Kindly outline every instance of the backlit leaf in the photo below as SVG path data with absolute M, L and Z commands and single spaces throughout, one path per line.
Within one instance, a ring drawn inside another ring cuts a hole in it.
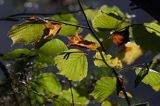
M 24 57 L 25 56 L 31 56 L 32 54 L 33 53 L 29 50 L 25 48 L 20 48 L 16 49 L 10 52 L 4 54 L 3 59 L 6 60 L 13 60 Z
M 102 102 L 103 101 L 111 95 L 116 89 L 116 78 L 114 77 L 102 77 L 101 79 L 96 82 L 96 85 L 94 90 L 91 95 L 98 101 Z
M 86 54 L 81 51 L 76 49 L 72 49 L 67 51 L 65 51 L 67 52 L 61 55 L 57 55 L 59 56 L 55 57 L 55 64 L 56 64 L 59 71 L 59 74 L 63 75 L 69 79 L 69 80 L 78 81 L 82 80 L 83 78 L 87 76 L 88 64 L 87 59 L 85 55 Z
M 144 83 L 151 86 L 152 88 L 153 89 L 158 92 L 160 92 L 160 79 L 159 81 L 160 77 L 160 73 L 155 71 L 151 69 L 149 69 L 149 71 L 147 75 L 146 75 L 142 81 Z M 136 74 L 138 74 L 141 70 L 141 68 L 137 68 L 136 70 Z
M 16 43 L 20 42 L 23 43 L 32 43 L 38 41 L 42 36 L 44 32 L 45 27 L 45 23 L 43 22 L 32 21 L 30 22 L 25 22 L 21 24 L 15 25 L 12 27 L 8 34 L 9 34 L 9 38 L 10 36 L 13 42 L 13 44 Z
M 110 102 L 106 100 L 107 101 L 102 102 L 101 106 L 112 106 L 111 102 Z
M 56 76 L 51 72 L 47 72 L 49 73 L 43 73 L 39 75 L 38 76 L 35 80 L 34 83 L 38 85 L 38 88 L 43 88 L 43 89 L 47 94 L 48 95 L 53 95 L 51 96 L 57 95 L 61 93 L 61 86 L 59 82 L 56 78 Z M 37 89 L 36 87 L 35 89 Z
M 125 99 L 125 95 L 124 95 L 123 91 L 120 91 L 118 96 L 121 98 Z M 129 98 L 132 98 L 133 97 L 131 93 L 127 92 L 126 93 Z
M 120 69 L 122 68 L 122 64 L 121 59 L 120 61 L 117 57 L 113 58 L 112 57 L 111 55 L 107 55 L 103 52 L 104 57 L 108 65 L 113 68 Z M 95 56 L 94 57 L 94 64 L 99 67 L 107 67 L 104 63 L 99 52 L 96 52 Z
M 78 24 L 78 22 L 76 18 L 73 18 L 75 17 L 71 14 L 62 14 L 60 15 L 55 15 L 50 19 L 53 19 L 59 21 L 65 22 L 71 24 Z M 78 29 L 79 28 L 74 26 L 68 25 L 63 24 L 61 29 L 59 33 L 61 35 L 66 36 L 73 35 Z
M 54 65 L 54 57 L 67 50 L 67 46 L 60 40 L 58 39 L 54 39 L 50 41 L 49 41 L 46 43 L 37 51 L 38 55 L 36 58 L 36 62 L 37 61 L 44 63 L 47 63 L 49 65 Z

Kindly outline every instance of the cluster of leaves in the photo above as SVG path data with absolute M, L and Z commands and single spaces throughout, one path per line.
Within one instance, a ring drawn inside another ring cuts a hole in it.
M 117 73 L 121 73 L 127 64 L 128 65 L 133 63 L 143 54 L 150 52 L 156 53 L 160 51 L 158 44 L 160 40 L 160 33 L 159 31 L 160 27 L 157 22 L 145 23 L 142 25 L 133 26 L 130 19 L 116 7 L 109 7 L 105 5 L 94 11 L 90 9 L 85 10 L 88 20 L 91 21 L 93 28 L 106 50 L 112 50 L 114 45 L 117 49 L 114 54 L 107 54 L 103 51 L 104 61 L 99 50 L 101 46 L 91 33 L 81 36 L 78 34 L 84 30 L 84 29 L 77 26 L 68 25 L 52 21 L 55 20 L 71 24 L 78 24 L 78 20 L 71 14 L 55 15 L 49 19 L 51 21 L 45 21 L 45 19 L 34 16 L 22 23 L 13 26 L 8 33 L 14 44 L 21 43 L 25 45 L 24 48 L 18 48 L 4 54 L 3 59 L 11 64 L 11 69 L 12 87 L 17 94 L 20 93 L 31 99 L 31 104 L 42 104 L 51 103 L 57 106 L 70 106 L 74 101 L 74 105 L 83 106 L 88 104 L 92 101 L 91 97 L 102 103 L 102 106 L 112 106 L 111 102 L 116 103 L 108 98 L 116 92 L 119 97 L 124 98 L 122 91 L 117 91 L 117 79 L 112 72 L 112 68 L 116 69 Z M 159 79 L 160 75 L 158 71 L 154 71 L 150 68 L 138 68 L 135 70 L 137 77 L 135 84 L 138 86 L 140 82 L 150 85 L 155 91 L 160 91 L 160 84 Z M 50 71 L 50 67 L 56 67 L 56 69 Z M 128 91 L 127 93 L 128 97 L 133 97 Z M 29 49 L 26 45 L 31 45 Z M 89 70 L 89 65 L 93 70 Z M 107 66 L 104 62 L 105 60 L 108 65 Z M 153 65 L 150 66 L 155 66 L 155 60 Z M 64 43 L 68 41 L 68 44 Z M 73 89 L 69 86 L 73 86 Z

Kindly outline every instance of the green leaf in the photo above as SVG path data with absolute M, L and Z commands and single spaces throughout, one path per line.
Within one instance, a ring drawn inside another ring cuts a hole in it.
M 133 106 L 149 106 L 151 105 L 147 102 L 145 103 L 141 103 L 130 105 Z
M 135 42 L 139 45 L 145 50 L 149 51 L 158 52 L 160 51 L 160 49 L 159 45 L 158 45 L 160 41 L 160 25 L 156 24 L 158 23 L 152 22 L 150 23 L 145 23 L 144 26 L 139 26 L 133 27 L 133 35 Z M 154 28 L 155 30 L 153 30 Z M 157 31 L 155 31 L 156 29 Z M 158 30 L 159 32 L 157 32 Z
M 71 89 L 67 89 L 69 90 L 63 90 L 59 96 L 57 97 L 59 98 L 52 99 L 53 104 L 56 106 L 70 106 L 72 104 L 72 100 Z M 85 97 L 80 96 L 76 90 L 74 89 L 72 89 L 72 91 L 74 103 L 76 106 L 86 106 L 89 102 L 89 100 Z
M 64 14 L 60 15 L 56 15 L 51 18 L 51 19 L 64 22 L 71 24 L 78 24 L 78 22 L 76 18 L 73 18 L 75 17 L 71 14 Z M 59 34 L 64 36 L 73 35 L 78 29 L 78 28 L 74 26 L 68 25 L 63 24 L 62 27 L 62 28 L 59 33 Z
M 31 56 L 32 54 L 33 53 L 29 50 L 25 48 L 20 48 L 16 49 L 10 52 L 4 54 L 3 59 L 6 60 L 13 60 L 24 57 L 25 56 Z
M 38 90 L 36 89 L 43 88 L 43 92 L 44 90 L 47 94 L 48 95 L 53 95 L 51 96 L 58 95 L 60 94 L 62 89 L 60 84 L 56 78 L 56 76 L 51 72 L 46 72 L 48 73 L 43 73 L 39 75 L 38 76 L 34 82 L 34 83 L 38 85 L 35 89 Z M 42 92 L 37 92 L 40 93 Z
M 92 9 L 86 9 L 85 12 L 86 15 L 88 20 L 89 20 L 93 19 L 96 14 Z
M 45 23 L 43 22 L 38 22 L 34 21 L 36 22 L 25 22 L 21 24 L 15 25 L 13 26 L 9 32 L 9 38 L 10 36 L 13 42 L 13 44 L 20 42 L 23 43 L 28 43 L 26 44 L 31 43 L 32 43 L 39 40 L 42 36 L 44 32 L 45 27 Z
M 101 79 L 96 82 L 96 85 L 94 91 L 92 92 L 92 96 L 98 101 L 102 102 L 103 101 L 111 95 L 116 89 L 116 78 L 114 77 L 102 77 Z
M 106 100 L 107 101 L 102 102 L 101 106 L 112 106 L 112 103 L 110 101 Z
M 67 50 L 67 46 L 63 43 L 64 42 L 58 39 L 54 39 L 50 41 L 49 41 L 42 46 L 38 51 L 40 53 L 47 56 L 53 56 L 54 57 L 63 52 Z
M 60 55 L 59 54 L 56 58 L 55 56 L 55 64 L 56 64 L 59 71 L 59 74 L 63 75 L 69 79 L 69 80 L 78 81 L 82 80 L 85 76 L 86 78 L 88 68 L 88 64 L 87 59 L 85 55 L 86 54 L 81 51 L 77 49 L 72 49 L 65 52 L 67 53 Z
M 96 28 L 102 28 L 113 29 L 117 27 L 117 26 L 120 22 L 121 21 L 117 19 L 104 13 L 100 13 L 96 15 L 92 21 L 93 27 Z
M 109 66 L 113 68 L 120 69 L 122 68 L 122 64 L 121 60 L 120 60 L 116 57 L 117 58 L 112 58 L 112 56 L 111 55 L 107 55 L 103 52 L 102 51 L 103 57 L 104 55 L 105 60 Z M 95 56 L 94 57 L 94 64 L 99 67 L 107 67 L 105 63 L 103 61 L 101 56 L 99 52 L 96 52 Z
M 137 75 L 135 81 L 135 86 L 136 88 L 145 77 L 147 75 L 149 70 L 144 68 L 143 67 Z
M 98 12 L 101 13 L 102 12 L 109 15 L 121 20 L 125 17 L 125 16 L 121 10 L 117 7 L 116 6 L 110 7 L 106 5 L 102 5 L 104 6 L 101 6 Z
M 61 40 L 57 39 L 52 39 L 54 40 L 49 41 L 42 46 L 37 52 L 38 53 L 38 57 L 36 57 L 36 61 L 42 62 L 43 63 L 47 63 L 49 65 L 54 65 L 54 57 L 67 50 L 68 48 L 67 47 Z
M 152 88 L 153 89 L 158 92 L 160 92 L 160 79 L 159 81 L 160 77 L 160 73 L 155 71 L 151 69 L 149 69 L 149 73 L 146 75 L 142 81 L 144 83 L 151 86 Z M 138 74 L 141 70 L 141 68 L 137 68 L 136 70 L 136 74 Z

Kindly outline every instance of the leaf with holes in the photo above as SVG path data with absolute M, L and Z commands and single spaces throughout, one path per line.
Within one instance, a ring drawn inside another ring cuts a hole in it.
M 67 51 L 65 51 L 67 52 L 61 55 L 59 55 L 53 60 L 55 60 L 55 64 L 56 64 L 59 71 L 59 74 L 63 75 L 69 79 L 69 80 L 78 81 L 82 80 L 83 78 L 87 76 L 88 64 L 87 59 L 84 52 L 81 51 L 77 49 L 72 49 Z

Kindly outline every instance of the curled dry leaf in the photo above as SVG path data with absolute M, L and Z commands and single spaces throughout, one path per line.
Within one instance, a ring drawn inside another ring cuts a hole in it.
M 89 49 L 89 50 L 93 51 L 97 49 L 97 47 L 96 43 L 91 41 L 85 40 L 81 37 L 83 36 L 79 36 L 77 32 L 76 34 L 70 37 L 68 37 L 69 41 L 70 42 L 66 45 L 69 46 L 76 46 Z
M 46 25 L 47 35 L 44 36 L 44 39 L 51 39 L 55 36 L 57 35 L 61 28 L 61 24 L 52 22 L 49 22 L 44 25 Z
M 116 31 L 112 33 L 112 39 L 113 43 L 114 43 L 118 46 L 122 46 L 120 45 L 127 43 L 129 40 L 129 28 L 128 26 L 125 30 L 121 31 Z
M 140 47 L 140 46 L 135 43 L 127 42 L 129 43 L 125 44 L 123 51 L 124 55 L 123 53 L 124 56 L 122 60 L 123 61 L 128 64 L 131 64 L 138 58 L 142 55 L 142 51 Z

